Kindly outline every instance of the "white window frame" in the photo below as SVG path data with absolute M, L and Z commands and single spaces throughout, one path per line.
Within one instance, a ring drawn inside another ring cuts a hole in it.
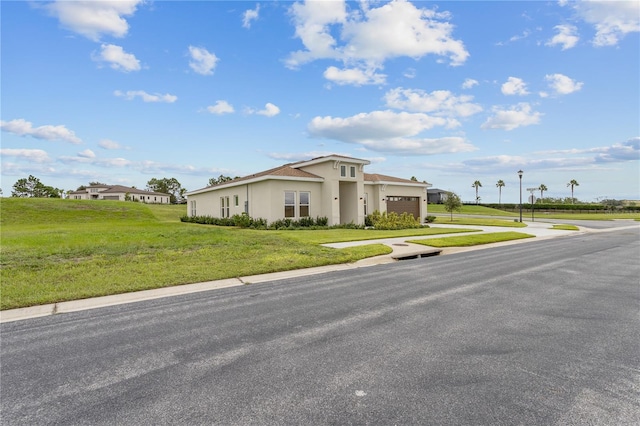
M 346 165 L 340 165 L 340 176 L 342 177 L 346 177 Z
M 284 190 L 284 218 L 296 218 L 296 191 Z M 292 207 L 292 215 L 287 215 L 288 208 L 291 209 Z M 289 194 L 289 199 L 287 198 Z
M 298 201 L 299 199 L 298 209 L 299 217 L 310 217 L 310 204 L 311 192 L 309 191 L 300 191 Z M 302 211 L 303 207 L 306 207 L 307 210 L 307 214 L 303 216 Z M 303 195 L 304 193 L 307 197 L 306 203 L 303 203 Z
M 368 214 L 368 193 L 364 193 L 363 199 L 364 211 L 364 215 L 367 216 Z
M 221 218 L 226 218 L 230 217 L 230 205 L 229 196 L 223 196 L 225 197 L 220 197 L 221 207 Z
M 350 177 L 352 178 L 356 178 L 356 167 L 354 166 L 350 166 Z

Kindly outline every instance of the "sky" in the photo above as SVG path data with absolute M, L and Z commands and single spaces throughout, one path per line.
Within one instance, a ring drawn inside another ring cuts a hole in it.
M 46 185 L 70 191 L 94 181 L 143 188 L 151 178 L 176 178 L 187 191 L 207 187 L 210 178 L 244 176 L 292 162 L 335 154 L 370 160 L 365 171 L 427 182 L 440 189 L 456 192 L 465 201 L 475 201 L 474 182 L 479 181 L 481 203 L 518 203 L 520 183 L 517 172 L 522 169 L 522 190 L 546 185 L 545 197 L 571 197 L 570 180 L 578 181 L 573 193 L 579 201 L 593 202 L 605 199 L 640 199 L 640 1 L 337 1 L 1 1 L 1 185 L 3 196 L 10 196 L 13 183 L 32 174 Z

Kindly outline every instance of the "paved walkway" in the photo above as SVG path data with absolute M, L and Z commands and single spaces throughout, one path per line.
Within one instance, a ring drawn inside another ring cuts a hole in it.
M 476 232 L 417 237 L 415 236 L 328 244 L 324 246 L 338 248 L 379 243 L 388 245 L 394 250 L 391 254 L 369 258 L 350 264 L 341 264 L 259 275 L 234 278 L 222 280 L 178 286 L 72 301 L 1 311 L 0 316 L 0 323 L 37 317 L 71 312 L 140 301 L 223 288 L 291 278 L 305 276 L 333 271 L 345 270 L 395 262 L 394 258 L 425 248 L 423 245 L 406 243 L 406 240 L 413 240 L 477 234 Z M 500 232 L 515 231 L 535 235 L 537 239 L 526 239 L 461 248 L 444 248 L 441 254 L 447 254 L 493 247 L 497 245 L 505 245 L 522 243 L 543 238 L 552 238 L 584 232 L 594 232 L 594 230 L 581 227 L 579 231 L 565 231 L 552 229 L 553 224 L 541 222 L 527 222 L 528 227 L 522 228 L 432 224 L 433 228 L 467 228 L 484 232 Z M 639 225 L 635 221 L 634 228 Z
M 541 222 L 525 222 L 528 226 L 523 228 L 488 226 L 460 225 L 430 224 L 430 228 L 467 228 L 473 231 L 466 233 L 444 234 L 426 236 L 399 237 L 383 239 L 336 243 L 324 244 L 324 246 L 334 248 L 342 248 L 372 244 L 384 244 L 389 246 L 393 249 L 393 253 L 375 258 L 365 259 L 360 262 L 368 262 L 375 261 L 381 258 L 396 256 L 400 256 L 404 253 L 409 253 L 414 252 L 420 248 L 426 248 L 421 244 L 414 244 L 405 242 L 408 240 L 426 240 L 436 238 L 443 238 L 457 236 L 462 236 L 483 233 L 512 232 L 518 232 L 533 235 L 538 238 L 553 238 L 568 235 L 574 235 L 578 232 L 585 232 L 581 227 L 581 231 L 569 231 L 556 229 L 552 229 L 553 224 Z M 448 254 L 465 251 L 475 250 L 492 247 L 496 245 L 504 245 L 521 243 L 531 241 L 531 239 L 525 239 L 468 247 L 452 247 L 443 249 L 442 254 Z

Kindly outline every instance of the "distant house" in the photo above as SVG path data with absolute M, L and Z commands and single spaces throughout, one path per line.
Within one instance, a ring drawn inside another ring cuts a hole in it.
M 441 204 L 445 202 L 448 196 L 449 192 L 447 191 L 442 190 L 440 189 L 434 188 L 432 189 L 428 189 L 427 193 L 427 197 L 428 203 L 435 204 Z
M 366 216 L 376 210 L 383 212 L 409 213 L 418 218 L 425 218 L 427 211 L 427 189 L 431 184 L 384 175 L 364 173 L 364 167 L 371 163 L 367 160 L 335 155 L 331 155 L 283 165 L 272 169 L 193 191 L 187 193 L 187 216 L 209 216 L 223 218 L 245 213 L 254 218 L 263 218 L 270 222 L 285 218 L 298 219 L 305 217 L 326 217 L 330 225 L 354 223 L 363 224 Z
M 170 195 L 165 193 L 147 191 L 119 185 L 100 185 L 88 185 L 85 189 L 74 191 L 69 194 L 69 199 L 100 200 L 131 201 L 136 201 L 153 204 L 170 204 Z

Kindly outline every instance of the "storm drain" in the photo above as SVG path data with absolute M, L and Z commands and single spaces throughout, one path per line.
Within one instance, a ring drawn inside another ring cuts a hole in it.
M 406 260 L 422 258 L 436 256 L 442 253 L 442 249 L 436 248 L 427 248 L 429 249 L 417 250 L 412 252 L 408 252 L 400 254 L 390 255 L 395 260 Z

